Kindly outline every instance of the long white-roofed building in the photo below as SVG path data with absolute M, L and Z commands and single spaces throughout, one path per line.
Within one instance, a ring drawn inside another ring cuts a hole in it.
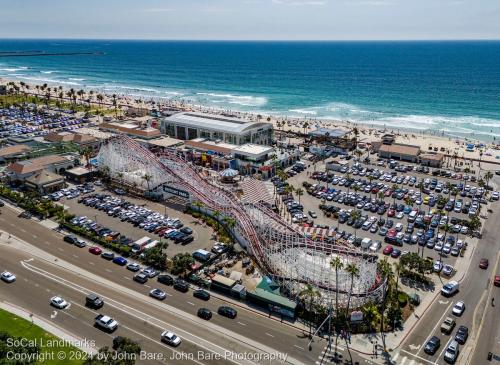
M 219 140 L 228 143 L 238 145 L 249 143 L 264 145 L 270 145 L 273 138 L 273 126 L 271 123 L 250 121 L 233 117 L 230 117 L 193 112 L 180 112 L 164 118 L 161 122 L 161 132 L 175 138 L 182 140 L 190 140 L 198 138 L 203 138 L 211 140 Z

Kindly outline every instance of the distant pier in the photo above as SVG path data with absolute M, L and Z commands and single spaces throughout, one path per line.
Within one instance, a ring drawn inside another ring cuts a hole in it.
M 87 55 L 104 55 L 104 52 L 54 52 L 32 51 L 2 51 L 0 53 L 0 57 L 28 57 L 51 56 L 66 56 Z

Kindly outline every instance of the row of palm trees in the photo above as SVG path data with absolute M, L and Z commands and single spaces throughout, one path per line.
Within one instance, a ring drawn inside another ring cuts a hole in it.
M 364 317 L 364 321 L 367 322 L 371 332 L 373 323 L 380 323 L 380 328 L 384 349 L 385 347 L 384 329 L 385 331 L 384 320 L 385 314 L 388 307 L 389 299 L 392 307 L 396 302 L 398 307 L 391 309 L 400 311 L 398 298 L 399 288 L 399 276 L 401 268 L 399 264 L 394 262 L 395 274 L 390 263 L 385 259 L 378 262 L 378 272 L 383 282 L 385 282 L 383 295 L 383 299 L 378 306 L 372 302 L 367 303 L 361 307 Z M 349 314 L 351 308 L 351 301 L 355 280 L 360 277 L 359 268 L 355 263 L 351 262 L 346 265 L 339 256 L 335 256 L 330 262 L 330 266 L 335 272 L 336 289 L 335 294 L 335 318 L 336 328 L 340 327 L 351 331 L 351 326 Z M 309 326 L 309 336 L 312 337 L 312 330 L 313 322 L 311 314 L 315 310 L 314 304 L 318 302 L 321 297 L 321 292 L 310 284 L 306 284 L 304 288 L 298 295 L 307 305 L 307 309 L 310 315 Z M 339 305 L 339 291 L 338 274 L 342 269 L 349 274 L 350 280 L 350 286 L 346 305 L 342 310 Z M 331 321 L 334 317 L 330 310 L 329 332 L 332 333 Z

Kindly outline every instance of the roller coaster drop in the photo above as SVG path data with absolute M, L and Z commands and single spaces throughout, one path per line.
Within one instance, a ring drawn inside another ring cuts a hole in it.
M 323 301 L 333 299 L 338 290 L 339 302 L 345 305 L 351 291 L 351 307 L 356 308 L 370 301 L 377 302 L 382 298 L 385 283 L 377 275 L 377 256 L 362 253 L 352 247 L 320 241 L 314 241 L 306 237 L 263 204 L 259 203 L 255 204 L 243 203 L 230 191 L 199 174 L 194 166 L 184 160 L 174 151 L 170 151 L 154 154 L 141 144 L 126 136 L 120 135 L 110 139 L 102 145 L 98 157 L 99 168 L 105 168 L 110 175 L 131 182 L 142 181 L 145 174 L 149 175 L 149 185 L 156 187 L 165 185 L 189 192 L 192 200 L 201 202 L 207 213 L 219 211 L 222 217 L 232 217 L 236 223 L 233 232 L 238 241 L 256 261 L 262 271 L 280 285 L 288 295 L 292 296 L 301 291 L 307 283 L 321 290 Z M 343 263 L 343 269 L 339 269 L 337 279 L 334 271 L 330 266 L 330 261 L 337 255 Z M 358 268 L 360 274 L 353 278 L 345 269 L 349 263 L 354 263 Z

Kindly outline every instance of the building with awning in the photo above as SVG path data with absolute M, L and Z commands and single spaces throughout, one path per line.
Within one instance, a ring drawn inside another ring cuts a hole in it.
M 46 170 L 42 170 L 36 173 L 25 180 L 25 184 L 27 189 L 35 191 L 41 195 L 47 194 L 64 188 L 65 184 L 65 179 L 60 175 L 51 172 Z
M 278 294 L 265 290 L 261 288 L 256 288 L 255 290 L 246 292 L 246 297 L 247 301 L 268 308 L 272 312 L 276 312 L 286 317 L 295 318 L 295 313 L 297 305 L 296 303 Z

